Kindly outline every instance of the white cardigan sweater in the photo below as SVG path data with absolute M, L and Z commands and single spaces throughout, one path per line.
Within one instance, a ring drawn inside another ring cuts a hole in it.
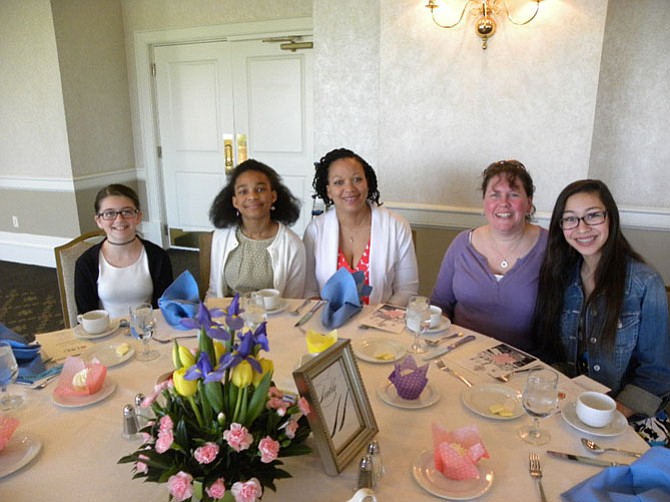
M 369 278 L 372 289 L 370 304 L 389 303 L 405 307 L 410 296 L 417 293 L 419 284 L 417 262 L 409 223 L 402 217 L 385 208 L 370 204 L 372 214 L 369 271 Z M 339 241 L 339 224 L 335 209 L 329 209 L 323 214 L 313 219 L 307 227 L 303 238 L 307 256 L 307 272 L 305 286 L 305 297 L 318 297 L 325 283 L 336 272 Z
M 302 242 L 297 234 L 280 222 L 276 237 L 267 249 L 272 264 L 274 288 L 280 291 L 281 296 L 285 298 L 303 298 L 305 271 L 305 250 Z M 206 298 L 215 297 L 223 297 L 225 293 L 224 280 L 224 268 L 229 255 L 239 244 L 236 235 L 237 226 L 215 230 L 212 238 L 211 261 L 209 285 Z

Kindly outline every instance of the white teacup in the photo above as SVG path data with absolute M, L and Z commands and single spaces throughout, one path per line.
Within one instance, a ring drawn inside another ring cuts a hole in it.
M 77 316 L 77 320 L 86 332 L 92 334 L 97 334 L 105 332 L 109 327 L 110 321 L 108 312 L 104 310 L 94 310 Z
M 279 309 L 281 299 L 280 292 L 275 289 L 261 289 L 256 294 L 262 298 L 265 309 L 269 311 Z
M 439 307 L 431 305 L 430 308 L 430 329 L 438 328 L 442 321 L 442 309 Z
M 616 408 L 616 402 L 612 398 L 605 394 L 598 392 L 588 391 L 580 394 L 577 399 L 576 404 L 576 413 L 579 419 L 585 424 L 595 428 L 601 428 L 610 424 L 613 419 Z

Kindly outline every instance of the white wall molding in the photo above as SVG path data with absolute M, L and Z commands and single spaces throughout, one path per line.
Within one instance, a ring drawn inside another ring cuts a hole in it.
M 71 240 L 70 238 L 6 232 L 0 232 L 0 260 L 55 268 L 55 262 L 54 247 L 61 245 Z
M 81 176 L 72 179 L 62 178 L 42 178 L 10 176 L 0 176 L 0 189 L 11 189 L 37 191 L 66 192 L 73 192 L 76 190 L 100 187 L 113 183 L 123 183 L 132 181 L 136 179 L 141 179 L 139 175 L 144 175 L 143 170 L 141 173 L 133 169 L 124 169 L 126 170 L 112 171 Z

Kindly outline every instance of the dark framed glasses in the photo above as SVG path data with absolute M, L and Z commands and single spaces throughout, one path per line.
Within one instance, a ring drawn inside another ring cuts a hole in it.
M 115 220 L 119 214 L 123 219 L 130 219 L 135 217 L 139 212 L 139 210 L 132 208 L 124 208 L 118 211 L 111 209 L 102 211 L 96 215 L 103 220 L 110 221 Z
M 559 222 L 560 227 L 564 230 L 569 230 L 577 228 L 582 220 L 587 226 L 596 226 L 605 222 L 607 214 L 607 211 L 596 211 L 585 214 L 583 217 L 571 216 L 563 217 Z

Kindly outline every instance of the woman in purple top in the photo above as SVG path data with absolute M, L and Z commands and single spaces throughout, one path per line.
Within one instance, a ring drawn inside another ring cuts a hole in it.
M 539 272 L 547 242 L 547 231 L 529 222 L 535 210 L 532 202 L 534 188 L 531 176 L 520 162 L 513 160 L 495 162 L 484 170 L 482 176 L 483 210 L 488 224 L 461 233 L 456 237 L 445 254 L 431 299 L 432 304 L 440 306 L 453 323 L 487 335 L 527 351 L 533 349 L 532 336 L 532 322 L 538 286 Z

